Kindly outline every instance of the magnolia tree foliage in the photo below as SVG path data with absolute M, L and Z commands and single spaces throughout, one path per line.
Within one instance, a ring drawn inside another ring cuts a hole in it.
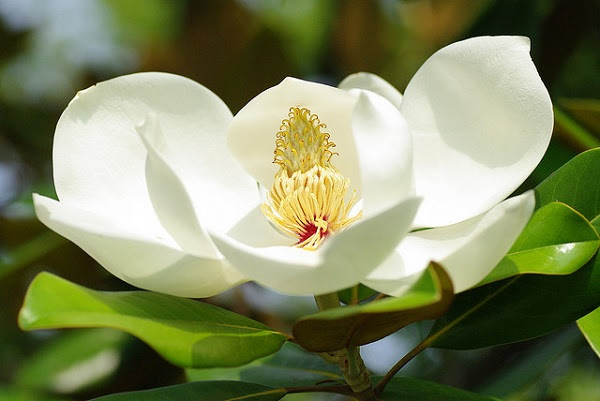
M 519 341 L 549 333 L 592 312 L 600 303 L 600 267 L 597 263 L 600 153 L 594 149 L 575 158 L 534 190 L 510 197 L 539 163 L 552 136 L 553 112 L 550 98 L 529 55 L 529 39 L 521 37 L 477 37 L 448 45 L 424 63 L 402 94 L 382 78 L 368 73 L 351 74 L 336 87 L 289 78 L 259 94 L 234 116 L 218 96 L 194 81 L 175 75 L 155 72 L 127 75 L 101 83 L 78 93 L 58 120 L 54 142 L 54 176 L 58 201 L 34 194 L 36 214 L 45 225 L 77 244 L 115 276 L 148 292 L 97 292 L 43 272 L 31 285 L 19 318 L 24 329 L 67 327 L 114 327 L 139 337 L 172 363 L 189 369 L 226 367 L 238 372 L 255 371 L 255 380 L 230 382 L 198 379 L 186 384 L 146 391 L 105 396 L 102 400 L 169 399 L 235 399 L 278 400 L 287 394 L 318 392 L 343 394 L 361 400 L 488 400 L 483 396 L 430 382 L 393 376 L 425 347 L 468 349 Z M 291 333 L 282 333 L 246 317 L 189 298 L 210 297 L 249 280 L 288 295 L 314 295 L 320 312 L 299 318 Z M 372 377 L 361 358 L 360 346 L 381 339 L 412 323 L 436 318 L 429 335 L 382 377 Z M 598 313 L 593 313 L 579 321 L 593 348 L 600 343 Z M 270 375 L 264 364 L 291 367 L 290 374 Z M 297 380 L 307 362 L 313 374 Z M 560 290 L 561 299 L 547 297 Z

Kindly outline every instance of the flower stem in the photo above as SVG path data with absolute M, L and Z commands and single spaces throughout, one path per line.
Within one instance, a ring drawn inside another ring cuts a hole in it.
M 337 364 L 346 382 L 350 387 L 354 393 L 360 394 L 360 400 L 367 400 L 374 399 L 374 391 L 372 387 L 370 375 L 360 355 L 360 351 L 359 347 L 350 347 L 336 351 L 324 353 L 320 353 L 320 356 L 329 363 Z M 314 296 L 319 310 L 325 310 L 340 307 L 340 302 L 337 293 L 331 293 Z

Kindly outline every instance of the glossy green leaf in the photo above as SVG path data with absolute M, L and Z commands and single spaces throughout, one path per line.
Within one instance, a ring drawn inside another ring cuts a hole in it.
M 115 394 L 97 398 L 92 401 L 197 401 L 201 400 L 214 401 L 276 401 L 281 399 L 287 392 L 283 389 L 277 389 L 253 383 L 249 383 L 234 381 L 210 381 L 206 382 L 198 382 L 169 386 L 155 389 Z
M 294 324 L 293 331 L 295 339 L 301 346 L 311 351 L 322 352 L 338 350 L 346 347 L 363 345 L 380 339 L 415 321 L 435 318 L 442 315 L 448 308 L 452 300 L 453 294 L 451 281 L 447 274 L 439 265 L 433 263 L 409 292 L 398 298 L 388 298 L 371 302 L 363 305 L 345 307 L 325 310 L 318 313 L 301 318 Z
M 231 380 L 250 382 L 273 387 L 305 386 L 314 385 L 319 382 L 331 380 L 344 380 L 337 366 L 328 363 L 313 353 L 309 353 L 293 343 L 286 343 L 278 353 L 255 361 L 249 364 L 240 367 L 234 368 L 188 369 L 186 373 L 190 381 Z
M 19 315 L 19 324 L 24 330 L 70 327 L 108 327 L 126 331 L 147 343 L 170 362 L 183 367 L 215 367 L 238 366 L 276 352 L 286 340 L 286 336 L 248 318 L 220 308 L 193 300 L 144 291 L 116 292 L 101 292 L 88 289 L 47 273 L 41 273 L 33 281 L 26 295 L 24 305 Z
M 428 381 L 407 377 L 394 377 L 387 385 L 381 397 L 382 401 L 473 401 L 499 401 L 499 399 L 481 395 L 456 388 Z
M 538 206 L 543 206 L 549 203 L 557 201 L 565 203 L 584 215 L 590 221 L 600 215 L 600 148 L 596 148 L 582 153 L 575 157 L 550 176 L 535 189 Z
M 598 235 L 595 230 L 583 216 L 565 204 L 557 202 L 552 202 L 537 210 L 530 221 L 509 252 L 496 267 L 479 285 L 485 284 L 520 274 L 530 273 L 560 275 L 573 273 L 587 262 L 595 253 L 600 242 Z
M 520 275 L 473 289 L 457 295 L 448 313 L 436 321 L 430 333 L 432 347 L 456 349 L 471 349 L 525 340 L 540 336 L 558 329 L 582 317 L 600 305 L 600 258 L 596 254 L 587 264 L 572 274 L 560 276 L 542 275 Z
M 125 333 L 110 329 L 89 329 L 67 333 L 50 342 L 23 364 L 16 377 L 15 384 L 25 388 L 46 390 L 51 392 L 63 394 L 79 392 L 101 384 L 116 372 L 121 363 L 123 349 L 133 338 Z
M 600 307 L 589 314 L 583 317 L 577 321 L 577 325 L 588 342 L 590 346 L 600 358 Z

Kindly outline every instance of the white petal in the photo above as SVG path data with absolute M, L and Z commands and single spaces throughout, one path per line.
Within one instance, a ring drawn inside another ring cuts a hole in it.
M 342 80 L 338 86 L 341 89 L 348 90 L 355 89 L 362 89 L 377 93 L 392 103 L 395 107 L 399 109 L 402 101 L 402 96 L 397 89 L 385 80 L 375 74 L 364 72 L 361 72 L 352 74 Z
M 235 162 L 226 149 L 225 132 L 231 119 L 231 113 L 220 99 L 206 88 L 186 78 L 166 73 L 140 73 L 120 77 L 98 84 L 77 94 L 62 115 L 57 125 L 54 144 L 54 178 L 59 199 L 75 204 L 82 208 L 116 218 L 150 232 L 161 233 L 162 228 L 155 214 L 147 192 L 145 173 L 146 150 L 136 131 L 136 125 L 145 120 L 150 112 L 156 114 L 169 149 L 162 156 L 178 175 L 189 193 L 201 222 L 215 230 L 226 231 L 258 202 L 254 183 Z
M 529 39 L 521 37 L 478 37 L 455 43 L 435 53 L 419 70 L 410 82 L 404 94 L 401 108 L 413 137 L 415 152 L 415 174 L 417 194 L 425 199 L 417 217 L 417 227 L 434 227 L 452 224 L 480 214 L 511 194 L 531 172 L 543 156 L 550 139 L 553 123 L 552 105 L 547 91 L 538 74 L 529 54 Z
M 191 200 L 185 188 L 175 173 L 165 160 L 163 154 L 168 151 L 168 145 L 155 114 L 150 112 L 144 122 L 135 127 L 147 150 L 146 171 L 146 179 L 150 198 L 159 221 L 183 250 L 194 255 L 214 258 L 220 256 L 208 235 L 200 225 Z
M 229 236 L 247 245 L 255 247 L 282 246 L 293 246 L 296 241 L 288 236 L 281 233 L 271 224 L 262 212 L 259 205 L 237 222 L 237 224 L 226 234 Z
M 484 214 L 454 225 L 411 233 L 406 237 L 397 250 L 403 262 L 396 268 L 388 264 L 384 264 L 369 276 L 369 280 L 389 281 L 384 287 L 370 281 L 364 282 L 369 286 L 395 296 L 404 289 L 406 277 L 424 270 L 431 261 L 436 261 L 444 267 L 451 277 L 455 292 L 461 292 L 475 285 L 489 273 L 505 255 L 524 228 L 533 212 L 535 202 L 533 191 L 508 199 Z
M 377 215 L 365 217 L 338 234 L 328 239 L 318 251 L 308 251 L 288 246 L 254 247 L 227 236 L 213 235 L 213 239 L 218 248 L 233 265 L 244 274 L 256 281 L 272 289 L 292 295 L 322 294 L 339 290 L 356 284 L 374 268 L 386 259 L 409 229 L 420 202 L 418 198 L 410 198 Z
M 317 115 L 322 123 L 326 124 L 326 131 L 331 135 L 330 140 L 337 145 L 333 150 L 339 154 L 332 157 L 332 162 L 345 177 L 351 179 L 352 187 L 360 191 L 360 179 L 356 153 L 351 127 L 351 117 L 357 98 L 342 90 L 325 85 L 287 77 L 278 85 L 266 90 L 254 98 L 235 115 L 229 128 L 228 143 L 232 153 L 242 164 L 246 171 L 266 188 L 270 189 L 279 166 L 273 163 L 276 136 L 284 119 L 288 118 L 290 107 L 308 108 L 311 113 Z
M 418 280 L 421 276 L 422 272 L 427 268 L 428 264 L 414 264 L 407 266 L 405 261 L 399 250 L 396 250 L 380 265 L 365 278 L 361 282 L 365 285 L 379 292 L 389 295 L 399 297 L 411 288 Z
M 412 163 L 412 141 L 404 119 L 397 108 L 384 98 L 372 92 L 361 90 L 359 94 L 358 102 L 352 118 L 352 127 L 355 140 L 361 173 L 363 201 L 363 213 L 367 215 L 389 208 L 400 200 L 414 195 Z
M 147 233 L 128 230 L 122 226 L 119 220 L 111 221 L 101 216 L 34 194 L 35 211 L 39 219 L 51 229 L 74 242 L 114 275 L 137 287 L 179 296 L 192 297 L 205 297 L 215 295 L 244 281 L 244 277 L 223 259 L 198 257 L 186 254 L 178 249 L 177 245 L 167 238 L 158 238 Z

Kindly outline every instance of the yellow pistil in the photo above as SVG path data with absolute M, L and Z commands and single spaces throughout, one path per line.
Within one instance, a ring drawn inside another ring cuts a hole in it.
M 296 246 L 308 250 L 315 250 L 326 237 L 343 229 L 361 217 L 362 211 L 349 218 L 350 211 L 356 202 L 356 191 L 347 202 L 346 197 L 351 181 L 346 178 L 331 164 L 330 159 L 335 154 L 329 150 L 336 145 L 329 140 L 330 134 L 321 131 L 327 127 L 320 122 L 318 117 L 305 108 L 291 107 L 287 119 L 283 120 L 279 131 L 276 136 L 276 145 L 274 162 L 281 167 L 267 196 L 267 200 L 262 206 L 262 211 L 269 220 L 285 233 L 297 239 Z

